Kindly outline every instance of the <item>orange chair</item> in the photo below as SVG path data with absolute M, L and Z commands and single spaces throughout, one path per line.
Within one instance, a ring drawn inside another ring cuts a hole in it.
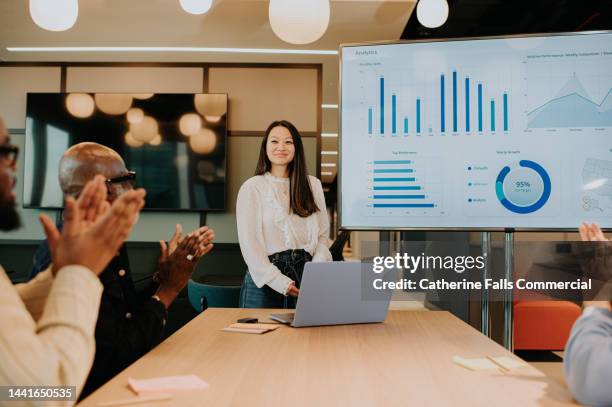
M 581 308 L 574 303 L 567 301 L 543 301 L 517 301 L 514 305 L 514 350 L 563 350 L 569 337 L 570 331 L 574 323 L 581 313 Z

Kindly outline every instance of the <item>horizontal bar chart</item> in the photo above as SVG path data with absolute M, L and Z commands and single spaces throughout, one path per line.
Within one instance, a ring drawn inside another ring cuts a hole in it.
M 373 181 L 376 182 L 411 182 L 416 181 L 416 178 L 412 177 L 407 177 L 409 178 L 374 178 Z
M 376 169 L 375 168 L 374 173 L 412 173 L 415 171 L 411 169 Z
M 408 204 L 373 204 L 374 209 L 375 208 L 434 208 L 435 206 L 436 205 L 428 203 L 426 204 L 410 204 L 406 203 Z
M 422 189 L 422 187 L 418 186 L 375 186 L 374 185 L 373 190 L 388 191 L 417 191 Z
M 435 196 L 439 196 L 434 191 L 434 198 L 430 194 L 430 190 L 421 183 L 427 180 L 420 177 L 438 166 L 437 160 L 427 159 L 399 159 L 374 159 L 369 164 L 368 172 L 373 174 L 370 184 L 370 189 L 373 193 L 369 195 L 369 207 L 389 211 L 401 211 L 402 215 L 407 213 L 401 209 L 419 209 L 438 208 Z M 403 173 L 415 174 L 413 177 L 392 176 Z M 416 182 L 418 178 L 420 180 L 418 184 Z
M 374 195 L 373 198 L 376 199 L 425 199 L 425 195 Z
M 377 160 L 372 163 L 382 165 L 391 164 L 409 164 L 413 163 L 412 161 L 408 160 Z

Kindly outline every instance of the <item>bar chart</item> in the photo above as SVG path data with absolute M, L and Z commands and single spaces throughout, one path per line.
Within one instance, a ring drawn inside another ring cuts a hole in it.
M 442 73 L 439 77 L 439 105 L 436 109 L 428 108 L 439 112 L 439 117 L 435 123 L 427 123 L 428 133 L 437 132 L 442 135 L 449 133 L 455 134 L 464 133 L 470 134 L 473 130 L 471 123 L 474 114 L 478 124 L 477 133 L 494 133 L 502 129 L 504 133 L 510 132 L 510 121 L 509 106 L 510 100 L 508 91 L 504 91 L 490 98 L 488 106 L 485 106 L 483 98 L 487 85 L 481 81 L 475 82 L 477 87 L 473 87 L 473 79 L 469 76 L 464 76 L 460 81 L 460 73 L 454 69 L 450 74 L 451 80 L 447 81 L 447 73 Z M 423 101 L 422 96 L 414 96 L 414 108 L 409 111 L 403 111 L 399 110 L 400 99 L 415 93 L 403 85 L 399 91 L 389 86 L 389 81 L 382 75 L 375 81 L 378 86 L 378 96 L 376 104 L 370 104 L 367 108 L 367 135 L 423 135 L 422 127 L 423 119 L 421 114 Z M 489 118 L 489 123 L 488 127 L 483 126 L 485 116 Z M 386 114 L 389 102 L 391 106 L 390 115 Z M 412 130 L 409 125 L 412 122 L 417 124 Z M 463 118 L 460 118 L 460 111 L 464 111 Z M 378 111 L 378 115 L 373 114 Z
M 422 214 L 434 214 L 427 211 L 431 209 L 436 210 L 436 215 L 441 209 L 441 195 L 439 183 L 431 169 L 435 161 L 430 158 L 421 158 L 417 159 L 387 159 L 375 160 L 368 163 L 368 171 L 370 175 L 368 184 L 369 202 L 368 207 L 374 209 L 393 210 L 418 210 Z

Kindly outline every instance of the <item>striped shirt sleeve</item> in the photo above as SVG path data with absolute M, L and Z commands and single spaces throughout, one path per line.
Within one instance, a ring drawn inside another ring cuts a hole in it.
M 0 268 L 0 307 L 3 313 L 3 322 L 0 327 L 0 385 L 39 385 L 76 386 L 79 393 L 91 367 L 95 350 L 94 333 L 102 290 L 102 285 L 96 275 L 83 266 L 66 266 L 59 270 L 55 278 L 41 276 L 52 280 L 39 320 L 34 319 L 20 296 L 40 302 L 45 285 L 43 280 L 32 283 L 32 287 L 14 287 L 4 272 Z
M 27 283 L 21 284 L 17 284 L 14 286 L 30 314 L 35 321 L 38 321 L 43 312 L 46 300 L 54 280 L 52 274 L 50 266 L 47 270 L 36 275 L 37 276 Z

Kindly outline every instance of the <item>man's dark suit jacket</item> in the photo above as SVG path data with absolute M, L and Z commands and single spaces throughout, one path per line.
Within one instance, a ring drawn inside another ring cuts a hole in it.
M 152 280 L 143 291 L 137 292 L 131 276 L 126 246 L 123 245 L 117 255 L 100 275 L 100 279 L 104 287 L 95 332 L 96 351 L 93 365 L 80 397 L 84 398 L 123 370 L 158 344 L 161 339 L 167 316 L 164 305 L 151 297 L 157 289 L 157 285 Z M 51 262 L 51 258 L 47 241 L 44 241 L 35 253 L 33 266 L 30 275 L 30 279 L 48 267 Z

